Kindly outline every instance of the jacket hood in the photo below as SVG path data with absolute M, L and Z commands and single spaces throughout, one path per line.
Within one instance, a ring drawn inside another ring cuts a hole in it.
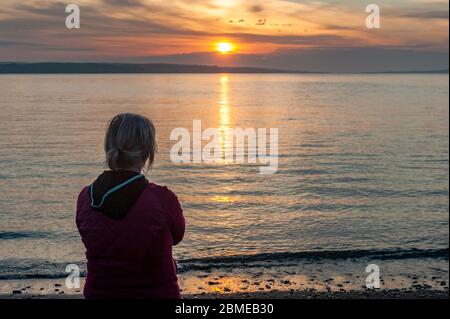
M 92 208 L 103 213 L 108 217 L 114 219 L 123 219 L 149 183 L 145 176 L 139 173 L 131 171 L 119 170 L 121 171 L 105 171 L 100 175 L 97 178 L 89 188 L 91 204 Z

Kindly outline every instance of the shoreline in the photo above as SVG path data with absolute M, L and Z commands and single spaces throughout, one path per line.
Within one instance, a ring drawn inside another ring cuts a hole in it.
M 448 260 L 440 260 L 411 260 L 377 261 L 381 269 L 379 289 L 367 289 L 366 284 L 366 271 L 367 261 L 363 262 L 337 261 L 324 264 L 307 262 L 290 266 L 262 267 L 233 268 L 213 269 L 183 272 L 178 275 L 178 279 L 181 293 L 183 299 L 406 299 L 449 299 L 449 287 Z M 75 288 L 66 287 L 66 277 L 55 279 L 18 279 L 0 280 L 0 299 L 84 299 L 82 294 L 85 278 L 80 277 L 80 286 Z
M 182 299 L 186 300 L 219 299 L 240 299 L 244 300 L 257 299 L 408 299 L 449 299 L 449 277 L 448 258 L 427 258 L 423 259 L 378 260 L 328 260 L 326 263 L 322 261 L 304 261 L 291 265 L 262 266 L 249 264 L 239 267 L 210 268 L 198 270 L 181 271 L 178 275 L 178 279 Z M 6 279 L 0 280 L 0 299 L 84 299 L 82 293 L 85 281 L 84 277 L 80 277 L 80 286 L 75 288 L 66 287 L 66 277 L 59 277 L 54 279 L 37 278 L 21 279 Z M 370 289 L 366 288 L 367 272 L 366 267 L 374 263 L 380 267 L 379 289 Z

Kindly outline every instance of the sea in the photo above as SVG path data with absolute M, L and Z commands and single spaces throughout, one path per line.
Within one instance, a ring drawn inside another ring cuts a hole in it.
M 77 264 L 85 273 L 85 251 L 75 225 L 75 207 L 79 192 L 106 169 L 103 142 L 107 121 L 120 112 L 136 112 L 151 118 L 157 129 L 158 151 L 154 166 L 147 176 L 151 182 L 168 186 L 181 201 L 187 225 L 185 239 L 173 249 L 180 273 L 197 270 L 242 269 L 250 266 L 271 269 L 292 265 L 300 265 L 306 260 L 325 265 L 337 260 L 364 260 L 361 272 L 370 260 L 402 262 L 419 261 L 423 272 L 432 264 L 448 276 L 449 222 L 449 74 L 360 74 L 356 75 L 300 74 L 97 74 L 36 75 L 0 75 L 0 279 L 59 278 L 66 276 L 66 265 Z M 216 128 L 221 132 L 228 128 L 277 129 L 277 168 L 273 174 L 261 174 L 258 163 L 226 161 L 175 163 L 171 157 L 171 151 L 177 141 L 170 138 L 173 131 L 181 128 L 193 133 L 193 120 L 201 120 L 202 129 Z

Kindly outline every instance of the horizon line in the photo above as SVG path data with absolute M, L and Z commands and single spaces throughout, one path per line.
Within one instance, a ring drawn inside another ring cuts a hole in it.
M 296 74 L 400 74 L 417 74 L 421 73 L 426 74 L 448 74 L 450 69 L 408 70 L 389 70 L 349 72 L 341 72 L 331 71 L 327 72 L 321 71 L 312 71 L 272 68 L 245 66 L 225 66 L 205 64 L 189 64 L 158 62 L 143 63 L 141 62 L 95 62 L 91 61 L 87 62 L 62 62 L 58 61 L 44 62 L 1 61 L 0 62 L 0 74 L 168 74 L 172 73 L 177 74 L 206 74 L 229 73 L 247 73 Z M 76 70 L 63 68 L 68 65 L 73 66 L 81 66 L 90 67 L 89 69 L 81 70 Z M 118 65 L 122 69 L 111 69 L 103 70 L 97 68 L 101 67 L 113 67 Z M 50 70 L 45 70 L 45 66 L 55 68 Z M 137 67 L 146 67 L 146 69 L 131 69 Z M 38 69 L 29 69 L 33 66 L 38 67 Z M 151 67 L 159 67 L 159 69 L 151 69 Z M 195 70 L 181 70 L 182 68 Z M 60 70 L 54 69 L 60 66 Z

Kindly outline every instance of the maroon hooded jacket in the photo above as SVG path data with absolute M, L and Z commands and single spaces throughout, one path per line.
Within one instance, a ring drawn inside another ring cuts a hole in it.
M 108 298 L 141 298 L 164 299 L 179 299 L 180 295 L 176 272 L 176 266 L 172 256 L 172 246 L 177 244 L 182 240 L 185 229 L 185 222 L 180 204 L 175 194 L 168 189 L 148 182 L 143 175 L 128 171 L 104 171 L 93 184 L 83 189 L 78 197 L 76 217 L 76 224 L 86 249 L 87 267 L 87 276 L 83 294 L 87 299 Z

